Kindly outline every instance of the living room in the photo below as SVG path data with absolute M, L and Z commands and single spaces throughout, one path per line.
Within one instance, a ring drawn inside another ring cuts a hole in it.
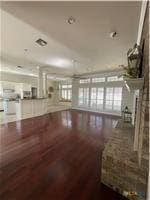
M 149 34 L 149 3 L 145 1 L 76 1 L 58 2 L 50 1 L 42 2 L 0 1 L 1 22 L 0 89 L 0 135 L 1 140 L 0 155 L 0 175 L 2 179 L 0 193 L 1 199 L 44 199 L 61 200 L 80 199 L 85 200 L 102 199 L 123 200 L 127 199 L 144 200 L 149 198 L 148 188 L 149 166 Z

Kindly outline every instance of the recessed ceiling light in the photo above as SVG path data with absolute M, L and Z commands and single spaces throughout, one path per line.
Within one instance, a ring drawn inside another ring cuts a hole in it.
M 76 19 L 75 18 L 71 16 L 71 17 L 68 18 L 67 22 L 70 24 L 72 24 L 76 22 Z
M 47 42 L 40 38 L 37 40 L 36 39 L 36 43 L 40 45 L 40 46 L 44 46 L 47 45 Z

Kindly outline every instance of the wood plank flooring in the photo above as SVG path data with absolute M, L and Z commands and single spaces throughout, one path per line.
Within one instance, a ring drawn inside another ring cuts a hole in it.
M 126 199 L 100 183 L 101 171 L 101 159 L 103 150 L 106 142 L 112 132 L 112 128 L 116 125 L 118 118 L 114 116 L 104 115 L 88 112 L 69 110 L 65 111 L 62 111 L 20 121 L 8 123 L 0 126 L 0 199 L 3 200 L 123 200 Z

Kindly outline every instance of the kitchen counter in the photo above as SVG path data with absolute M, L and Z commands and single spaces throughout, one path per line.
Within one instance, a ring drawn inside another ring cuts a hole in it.
M 16 101 L 16 114 L 18 119 L 22 119 L 34 117 L 38 116 L 43 115 L 46 113 L 47 113 L 47 109 L 48 99 L 46 98 L 39 98 L 35 99 L 20 99 Z
M 6 102 L 12 101 L 16 101 L 16 99 L 5 99 L 2 101 L 8 101 Z
M 46 98 L 23 98 L 19 99 L 16 99 L 16 102 L 20 101 L 33 100 L 39 100 L 48 99 Z
M 48 98 L 23 98 L 21 99 L 19 100 L 37 100 L 46 99 Z

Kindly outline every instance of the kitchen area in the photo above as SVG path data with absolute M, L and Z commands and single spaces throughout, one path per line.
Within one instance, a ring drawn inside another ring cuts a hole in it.
M 31 84 L 25 83 L 20 83 L 4 81 L 0 81 L 0 123 L 9 122 L 23 119 L 38 116 L 43 114 L 46 113 L 48 99 L 43 97 L 38 98 L 37 89 L 37 88 L 32 86 Z

